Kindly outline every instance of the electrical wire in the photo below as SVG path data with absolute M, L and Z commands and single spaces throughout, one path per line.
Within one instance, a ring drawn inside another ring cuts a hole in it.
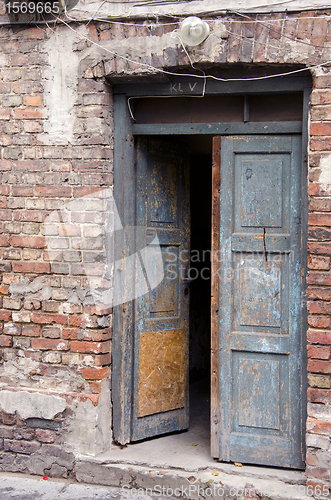
M 289 40 L 297 42 L 306 45 L 310 46 L 314 46 L 316 48 L 320 48 L 324 50 L 325 46 L 315 45 L 317 44 L 311 44 L 295 37 L 290 37 L 289 35 L 285 35 L 285 34 L 266 25 L 261 21 L 258 19 L 254 20 L 248 16 L 237 13 L 237 15 L 250 19 L 251 22 L 257 23 L 269 30 L 267 31 L 272 32 L 280 36 L 281 37 L 289 39 Z M 304 17 L 300 18 L 303 19 L 307 19 Z

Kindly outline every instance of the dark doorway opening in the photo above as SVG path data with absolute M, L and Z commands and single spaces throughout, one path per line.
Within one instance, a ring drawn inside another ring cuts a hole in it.
M 211 216 L 212 156 L 200 148 L 200 152 L 190 154 L 190 194 L 191 216 L 191 248 L 189 276 L 192 280 L 190 284 L 189 346 L 190 406 L 190 429 L 192 436 L 196 435 L 196 442 L 201 434 L 210 433 L 210 371 L 211 339 Z

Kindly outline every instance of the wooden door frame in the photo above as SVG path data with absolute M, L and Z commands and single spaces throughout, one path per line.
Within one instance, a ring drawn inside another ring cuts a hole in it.
M 303 77 L 274 78 L 258 81 L 246 81 L 224 82 L 212 80 L 207 82 L 204 95 L 213 96 L 231 94 L 262 94 L 296 92 L 303 92 L 303 122 L 255 122 L 208 124 L 134 124 L 130 112 L 130 99 L 140 97 L 172 96 L 183 97 L 188 95 L 192 97 L 201 95 L 203 82 L 195 79 L 177 77 L 165 83 L 142 83 L 115 85 L 113 89 L 114 103 L 114 199 L 123 226 L 135 226 L 135 166 L 134 135 L 187 135 L 204 134 L 208 135 L 265 134 L 302 133 L 302 152 L 303 178 L 302 187 L 302 221 L 304 248 L 307 240 L 308 216 L 308 187 L 307 183 L 308 161 L 307 155 L 308 133 L 308 114 L 311 85 L 311 78 Z M 133 301 L 114 306 L 112 366 L 113 439 L 122 444 L 130 442 L 131 420 L 133 361 L 134 312 Z M 218 343 L 215 338 L 218 333 L 218 325 L 212 322 L 212 381 L 214 403 L 212 413 L 214 419 L 215 408 L 219 403 L 215 382 L 218 366 Z M 115 235 L 115 247 L 119 249 L 124 263 L 125 256 L 135 253 L 132 241 L 125 241 L 123 235 L 119 236 Z M 121 268 L 116 268 L 114 277 L 115 289 L 119 287 L 125 290 L 125 284 L 122 280 Z M 305 304 L 303 302 L 303 329 L 302 334 L 305 339 L 307 327 L 307 316 Z M 218 284 L 214 282 L 211 296 L 217 297 Z M 304 377 L 303 395 L 307 394 L 307 382 Z M 304 278 L 307 274 L 306 259 L 303 259 Z M 305 348 L 303 350 L 303 366 L 307 365 Z M 217 302 L 213 301 L 212 311 L 217 311 Z M 217 436 L 212 436 L 212 446 L 216 445 Z M 307 416 L 303 411 L 303 426 Z M 216 193 L 212 193 L 214 203 Z M 304 410 L 307 405 L 303 402 Z

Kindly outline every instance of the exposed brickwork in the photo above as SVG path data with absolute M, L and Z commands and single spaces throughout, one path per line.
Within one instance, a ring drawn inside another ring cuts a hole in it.
M 141 71 L 140 62 L 158 67 L 189 67 L 189 61 L 180 44 L 170 35 L 176 25 L 149 28 L 145 26 L 91 23 L 81 32 L 92 41 L 106 44 L 118 39 L 126 44 L 130 62 L 106 53 L 95 57 L 92 65 L 84 62 L 91 44 L 85 38 L 72 38 L 72 53 L 81 72 L 73 89 L 73 104 L 67 119 L 72 120 L 72 135 L 68 138 L 55 136 L 49 103 L 48 67 L 52 62 L 48 43 L 54 35 L 48 27 L 1 28 L 0 137 L 1 150 L 0 165 L 1 186 L 0 191 L 0 339 L 1 353 L 0 384 L 51 392 L 58 380 L 57 392 L 90 401 L 97 406 L 102 382 L 110 377 L 112 322 L 112 310 L 101 304 L 94 306 L 93 294 L 112 287 L 112 276 L 106 273 L 104 227 L 107 220 L 107 202 L 97 194 L 113 185 L 112 166 L 113 143 L 112 116 L 112 93 L 104 78 L 105 73 L 119 76 Z M 326 68 L 313 72 L 314 88 L 311 96 L 309 158 L 308 278 L 307 307 L 309 328 L 307 334 L 308 372 L 307 475 L 310 485 L 330 485 L 331 325 L 331 168 L 331 72 Z M 276 64 L 299 64 L 306 67 L 330 60 L 329 48 L 320 48 L 331 39 L 331 25 L 324 12 L 291 13 L 277 14 L 252 15 L 250 21 L 235 15 L 211 21 L 211 36 L 202 47 L 190 49 L 190 56 L 195 63 L 217 64 L 221 69 L 223 63 L 264 64 L 266 73 L 274 73 Z M 1 432 L 1 467 L 5 470 L 24 470 L 27 457 L 37 453 L 60 455 L 60 429 L 33 428 L 9 415 L 3 414 Z M 62 462 L 54 470 L 71 475 L 71 469 Z M 151 36 L 165 41 L 162 46 L 145 42 Z M 137 58 L 129 44 L 142 47 L 142 56 Z M 58 26 L 57 31 L 65 38 L 70 34 L 68 29 Z M 15 367 L 10 382 L 6 375 L 8 365 Z M 2 6 L 1 19 L 7 19 Z
M 24 421 L 20 419 L 16 416 L 0 412 L 0 470 L 11 472 L 24 472 L 42 475 L 51 475 L 54 477 L 70 477 L 73 475 L 74 459 L 73 455 L 64 451 L 61 445 L 64 419 L 63 416 L 52 421 L 38 418 L 31 418 Z

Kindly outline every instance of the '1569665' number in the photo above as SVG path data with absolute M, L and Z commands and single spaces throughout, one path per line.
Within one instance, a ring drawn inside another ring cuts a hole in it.
M 23 2 L 15 1 L 11 3 L 7 3 L 6 8 L 8 14 L 31 14 L 35 13 L 42 14 L 50 14 L 48 13 L 58 14 L 60 11 L 60 4 L 58 1 L 52 2 L 41 2 L 43 1 L 35 2 L 32 1 L 28 2 Z

